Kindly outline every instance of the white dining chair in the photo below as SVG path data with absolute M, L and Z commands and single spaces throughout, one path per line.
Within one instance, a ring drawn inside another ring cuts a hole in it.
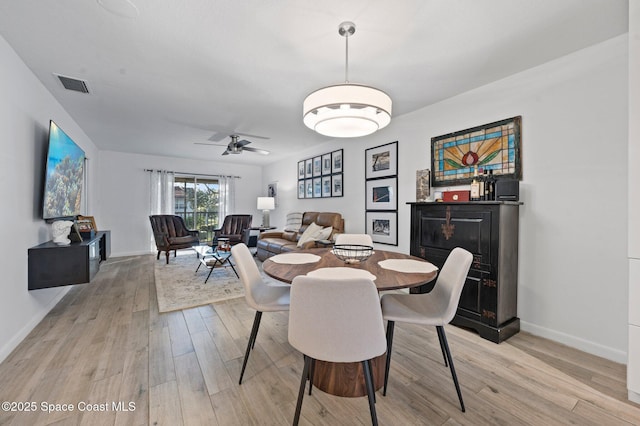
M 337 234 L 335 240 L 335 245 L 356 245 L 373 246 L 373 242 L 371 236 L 367 234 Z
M 246 367 L 250 352 L 254 347 L 261 319 L 262 313 L 267 312 L 285 311 L 289 310 L 290 292 L 290 286 L 286 284 L 266 283 L 263 279 L 255 261 L 248 247 L 243 243 L 234 245 L 231 249 L 231 253 L 236 263 L 237 271 L 244 287 L 245 299 L 248 305 L 256 311 L 252 328 L 246 350 L 240 375 L 239 384 L 241 384 Z
M 304 355 L 305 361 L 302 374 L 293 425 L 297 425 L 300 417 L 305 387 L 316 360 L 340 363 L 360 362 L 362 365 L 373 426 L 378 424 L 375 406 L 375 393 L 370 360 L 385 353 L 386 345 L 385 334 L 378 292 L 372 280 L 366 278 L 336 279 L 299 276 L 292 281 L 288 336 L 290 344 Z M 310 379 L 310 387 L 314 385 Z
M 447 258 L 440 272 L 432 292 L 421 294 L 386 294 L 382 296 L 381 301 L 383 316 L 387 321 L 387 350 L 385 376 L 383 394 L 386 395 L 392 348 L 394 327 L 396 321 L 432 326 L 436 327 L 440 345 L 445 361 L 445 365 L 449 366 L 459 400 L 462 412 L 465 411 L 464 403 L 444 329 L 444 325 L 448 324 L 455 316 L 461 293 L 473 259 L 472 253 L 458 247 L 453 249 Z

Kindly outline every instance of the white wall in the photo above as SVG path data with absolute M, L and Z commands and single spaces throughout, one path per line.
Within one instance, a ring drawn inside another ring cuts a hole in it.
M 640 404 L 640 185 L 640 169 L 637 160 L 640 155 L 640 15 L 640 2 L 631 1 L 629 5 L 629 121 L 628 157 L 629 171 L 628 177 L 629 187 L 629 245 L 628 249 L 629 265 L 629 301 L 628 312 L 629 324 L 628 331 L 629 335 L 628 374 L 627 384 L 630 399 Z
M 100 172 L 100 201 L 99 214 L 96 218 L 98 228 L 111 230 L 111 256 L 120 256 L 149 253 L 150 249 L 151 230 L 148 217 L 150 200 L 149 173 L 143 169 L 158 169 L 201 174 L 215 174 L 241 176 L 236 182 L 235 213 L 245 213 L 254 215 L 254 224 L 258 225 L 261 220 L 261 214 L 256 207 L 257 197 L 266 195 L 266 184 L 262 185 L 262 168 L 257 166 L 241 165 L 198 160 L 194 160 L 106 151 L 101 153 Z
M 619 362 L 626 362 L 627 340 L 627 266 L 626 262 L 627 234 L 627 39 L 625 35 L 403 116 L 395 117 L 387 128 L 371 136 L 359 139 L 334 140 L 311 151 L 265 168 L 264 181 L 279 181 L 283 207 L 272 213 L 272 223 L 283 224 L 287 211 L 321 210 L 342 212 L 347 233 L 364 231 L 364 149 L 399 140 L 399 246 L 384 248 L 409 252 L 410 210 L 406 202 L 415 201 L 415 171 L 430 167 L 430 138 L 436 136 L 518 115 L 522 116 L 523 179 L 521 183 L 520 245 L 518 314 L 523 329 Z M 296 200 L 296 161 L 344 147 L 345 169 L 344 198 Z
M 69 289 L 69 287 L 27 291 L 27 258 L 28 248 L 51 239 L 51 229 L 41 218 L 41 201 L 47 143 L 49 120 L 53 119 L 76 143 L 84 149 L 88 158 L 89 195 L 95 192 L 95 168 L 91 166 L 98 158 L 98 151 L 91 141 L 24 64 L 2 37 L 0 37 L 0 125 L 2 131 L 0 155 L 0 198 L 3 204 L 0 213 L 3 225 L 0 229 L 0 268 L 2 275 L 0 282 L 0 361 L 6 357 Z M 90 198 L 89 210 L 94 209 Z

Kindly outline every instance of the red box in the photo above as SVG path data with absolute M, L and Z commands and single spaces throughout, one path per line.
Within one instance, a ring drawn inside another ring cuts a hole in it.
M 443 202 L 466 202 L 470 201 L 470 190 L 465 190 L 467 191 L 461 190 L 463 191 L 443 191 Z

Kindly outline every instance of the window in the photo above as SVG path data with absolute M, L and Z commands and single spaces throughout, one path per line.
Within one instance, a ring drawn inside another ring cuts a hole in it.
M 200 240 L 203 242 L 209 242 L 213 240 L 213 230 L 220 228 L 219 207 L 219 190 L 220 188 L 218 179 L 190 177 L 180 177 L 176 176 L 174 187 L 175 205 L 174 210 L 176 215 L 183 217 L 188 229 L 194 229 L 200 231 Z

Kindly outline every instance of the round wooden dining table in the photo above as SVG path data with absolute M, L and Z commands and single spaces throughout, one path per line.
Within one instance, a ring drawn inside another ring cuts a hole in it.
M 412 259 L 417 261 L 426 262 L 420 258 L 400 253 L 375 249 L 373 254 L 366 260 L 357 264 L 347 264 L 335 256 L 330 248 L 296 251 L 291 253 L 309 253 L 321 257 L 317 262 L 297 264 L 279 263 L 266 259 L 263 263 L 263 271 L 271 277 L 282 282 L 291 283 L 296 276 L 305 275 L 310 272 L 321 268 L 344 267 L 366 270 L 376 277 L 374 281 L 378 291 L 394 290 L 418 286 L 431 282 L 437 275 L 437 270 L 428 273 L 400 272 L 380 267 L 379 262 L 388 259 Z M 361 363 L 336 363 L 316 360 L 313 376 L 313 385 L 325 392 L 335 395 L 347 397 L 365 396 L 367 395 Z M 372 369 L 375 389 L 379 390 L 383 386 L 385 363 L 385 354 L 372 360 Z

